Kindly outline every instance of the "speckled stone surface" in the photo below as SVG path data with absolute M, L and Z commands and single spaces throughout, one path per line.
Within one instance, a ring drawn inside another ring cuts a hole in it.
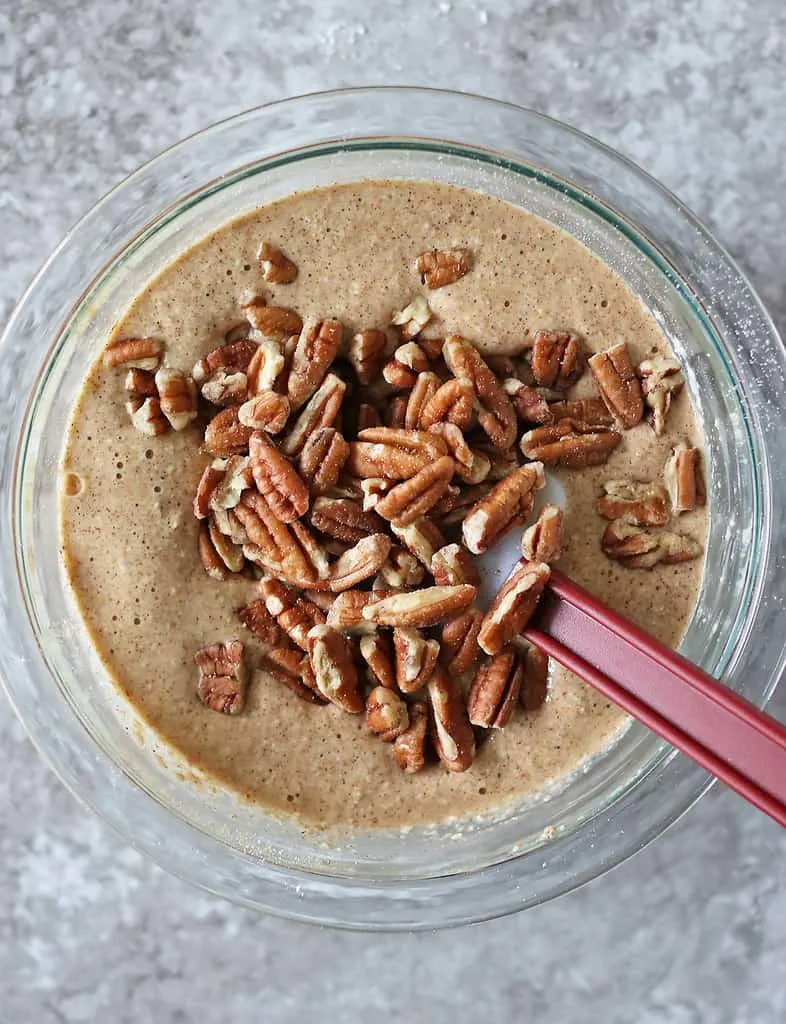
M 382 0 L 224 0 L 220 3 L 197 0 L 16 0 L 0 6 L 0 320 L 4 321 L 34 271 L 72 222 L 117 180 L 170 143 L 212 121 L 254 104 L 314 89 L 351 84 L 406 83 L 459 87 L 523 103 L 575 124 L 629 155 L 671 187 L 707 222 L 749 273 L 783 331 L 786 327 L 784 240 L 786 236 L 786 9 L 781 0 L 557 0 L 387 3 Z M 779 1024 L 786 1019 L 786 834 L 719 786 L 666 836 L 615 872 L 554 903 L 507 920 L 435 935 L 370 937 L 299 926 L 241 911 L 172 879 L 130 850 L 72 799 L 42 765 L 4 701 L 0 704 L 0 1024 L 171 1022 L 274 1022 L 401 1020 L 410 1024 L 510 1020 L 631 1024 Z M 773 706 L 786 719 L 786 692 Z

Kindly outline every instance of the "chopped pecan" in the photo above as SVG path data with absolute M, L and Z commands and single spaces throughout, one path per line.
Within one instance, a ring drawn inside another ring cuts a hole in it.
M 103 356 L 103 364 L 107 369 L 121 366 L 153 371 L 158 368 L 164 351 L 164 344 L 160 339 L 150 338 L 127 338 L 114 341 L 105 350 Z
M 525 522 L 532 511 L 536 491 L 544 486 L 545 480 L 542 463 L 534 462 L 521 467 L 499 483 L 469 511 L 463 522 L 462 531 L 465 546 L 476 555 L 488 550 L 510 529 Z
M 375 624 L 363 616 L 363 609 L 368 605 L 397 592 L 349 590 L 339 594 L 327 614 L 327 624 L 340 631 L 354 635 L 370 635 L 376 632 Z
M 243 306 L 243 312 L 253 329 L 266 337 L 281 341 L 300 332 L 303 326 L 302 318 L 294 311 L 285 307 L 273 306 L 267 306 L 260 298 Z
M 450 619 L 443 626 L 441 636 L 441 655 L 443 663 L 451 678 L 461 674 L 473 666 L 480 656 L 478 637 L 484 615 L 474 607 Z
M 508 645 L 479 668 L 472 681 L 468 695 L 467 708 L 469 719 L 472 724 L 486 728 L 502 728 L 508 723 L 520 693 L 523 672 L 520 660 L 515 650 Z
M 383 366 L 382 375 L 385 381 L 396 388 L 412 388 L 417 380 L 418 374 L 428 369 L 429 362 L 424 352 L 415 342 L 409 342 L 398 347 L 395 351 L 392 359 Z
M 395 671 L 393 661 L 390 635 L 374 632 L 373 634 L 361 636 L 359 646 L 361 655 L 368 666 L 370 678 L 374 685 L 378 684 L 389 689 L 395 689 L 396 685 Z
M 420 414 L 420 429 L 430 429 L 434 424 L 443 422 L 455 424 L 462 430 L 467 428 L 471 420 L 473 411 L 474 391 L 471 381 L 453 378 L 441 384 L 435 393 L 426 402 Z
M 361 714 L 365 708 L 365 703 L 359 688 L 359 681 L 351 650 L 346 639 L 334 629 L 326 625 L 316 625 L 309 634 L 310 659 L 319 692 L 337 706 L 352 714 Z
M 249 362 L 246 372 L 249 396 L 256 394 L 273 390 L 285 368 L 285 353 L 280 344 L 272 339 L 263 337 Z
M 383 520 L 373 512 L 364 512 L 358 503 L 350 499 L 336 499 L 319 497 L 314 502 L 311 513 L 311 522 L 315 529 L 332 537 L 354 544 L 365 537 L 384 531 L 385 525 Z
M 376 505 L 376 513 L 400 526 L 409 525 L 429 511 L 443 495 L 449 484 L 454 472 L 454 461 L 448 456 L 444 456 L 422 469 L 410 479 L 402 482 L 388 492 Z
M 393 632 L 393 642 L 395 657 L 396 684 L 403 693 L 413 693 L 425 685 L 433 672 L 440 652 L 440 645 L 438 641 L 425 639 L 417 629 L 412 627 L 396 627 Z
M 440 548 L 445 546 L 446 540 L 439 528 L 429 519 L 422 517 L 414 522 L 402 527 L 391 523 L 391 530 L 407 549 L 419 559 L 430 572 L 434 553 Z
M 297 265 L 278 248 L 264 241 L 258 252 L 257 257 L 262 264 L 264 281 L 275 284 L 286 284 L 291 283 L 296 279 L 298 272 Z
M 225 458 L 235 454 L 240 454 L 248 450 L 252 430 L 239 422 L 238 407 L 231 407 L 222 410 L 211 420 L 206 429 L 203 446 L 203 450 L 215 456 Z
M 506 449 L 516 441 L 516 413 L 501 385 L 480 354 L 471 344 L 458 336 L 454 335 L 447 339 L 443 348 L 443 354 L 448 367 L 457 379 L 468 382 L 473 388 L 477 405 L 477 420 L 496 449 Z
M 646 418 L 656 435 L 661 436 L 665 428 L 665 422 L 672 400 L 685 385 L 680 363 L 676 360 L 659 355 L 655 355 L 639 364 L 637 373 L 641 381 L 641 387 L 646 408 Z
M 378 589 L 407 589 L 419 585 L 424 579 L 424 568 L 416 557 L 402 546 L 394 545 L 391 549 L 387 560 L 380 570 L 379 578 L 380 582 Z
M 637 425 L 643 416 L 643 402 L 641 385 L 633 370 L 627 345 L 624 341 L 606 350 L 594 355 L 587 361 L 594 376 L 602 398 L 611 414 L 627 429 Z
M 223 407 L 239 405 L 245 402 L 248 396 L 248 379 L 246 373 L 242 372 L 229 373 L 223 370 L 219 370 L 202 384 L 201 392 L 205 400 L 216 406 Z
M 171 428 L 168 419 L 163 415 L 159 399 L 155 397 L 134 397 L 125 404 L 134 428 L 147 436 L 159 436 L 167 432 Z
M 464 703 L 456 686 L 447 676 L 440 666 L 437 666 L 428 683 L 428 693 L 431 707 L 434 745 L 440 759 L 450 772 L 459 772 L 467 770 L 472 764 L 475 754 L 475 741 L 474 734 Z
M 317 494 L 323 494 L 336 484 L 340 473 L 349 455 L 349 446 L 340 433 L 332 427 L 321 427 L 311 433 L 300 454 L 299 467 L 302 477 L 311 484 L 312 491 Z
M 408 704 L 409 727 L 395 739 L 393 746 L 393 754 L 398 765 L 406 774 L 413 774 L 421 770 L 425 765 L 425 752 L 428 729 L 428 705 L 420 700 Z
M 432 312 L 425 297 L 418 294 L 403 310 L 394 314 L 391 320 L 392 325 L 398 327 L 400 335 L 405 341 L 414 339 L 428 323 L 432 317 Z
M 706 496 L 704 481 L 701 466 L 701 454 L 699 449 L 682 443 L 673 448 L 672 454 L 667 461 L 664 468 L 664 481 L 676 514 L 692 511 L 698 506 L 705 504 Z
M 416 271 L 421 275 L 421 280 L 429 289 L 434 290 L 455 282 L 469 271 L 469 249 L 462 247 L 458 247 L 447 250 L 440 250 L 436 249 L 421 253 L 417 258 L 415 264 Z
M 569 401 L 563 400 L 550 403 L 548 408 L 554 421 L 565 419 L 570 419 L 593 425 L 612 426 L 614 422 L 614 418 L 609 412 L 602 398 L 586 398 Z
M 204 705 L 214 711 L 226 714 L 236 714 L 242 711 L 245 700 L 248 672 L 245 664 L 243 643 L 234 640 L 224 643 L 213 643 L 202 648 L 193 656 L 198 669 L 197 696 Z
M 538 330 L 535 334 L 531 355 L 531 367 L 534 380 L 540 385 L 559 390 L 567 390 L 578 380 L 584 370 L 584 354 L 581 339 L 571 333 L 554 331 Z
M 522 453 L 529 459 L 535 459 L 547 465 L 560 465 L 574 470 L 604 464 L 621 440 L 621 434 L 615 430 L 575 420 L 563 419 L 554 424 L 536 428 L 522 435 L 520 445 Z
M 154 373 L 137 367 L 132 367 L 127 372 L 124 383 L 124 388 L 129 394 L 143 398 L 146 397 L 158 397 L 158 389 L 156 385 Z
M 409 716 L 407 704 L 395 691 L 384 686 L 376 686 L 369 694 L 366 700 L 366 723 L 370 730 L 385 742 L 392 742 L 409 728 Z
M 480 579 L 479 574 L 472 558 L 468 551 L 457 543 L 444 546 L 435 553 L 432 560 L 431 571 L 437 586 L 452 586 L 462 584 L 480 585 Z
M 563 512 L 558 506 L 548 504 L 542 507 L 534 524 L 524 531 L 522 538 L 521 548 L 523 556 L 527 561 L 551 563 L 558 560 L 561 556 Z
M 431 587 L 378 599 L 364 607 L 362 611 L 363 618 L 378 625 L 426 627 L 435 625 L 462 612 L 473 602 L 478 588 L 468 585 L 442 587 Z M 378 597 L 382 592 L 376 591 L 373 596 Z
M 387 345 L 387 336 L 383 330 L 367 330 L 355 334 L 348 348 L 347 356 L 354 369 L 361 384 L 366 385 L 374 383 L 379 376 L 384 362 Z
M 451 508 L 447 513 L 440 515 L 438 522 L 440 527 L 448 528 L 462 523 L 470 509 L 488 495 L 492 489 L 492 484 L 487 481 L 476 485 L 462 488 L 458 497 Z
M 224 464 L 218 460 L 205 468 L 199 481 L 193 504 L 195 518 L 200 519 L 207 518 L 210 508 L 210 502 L 214 491 L 224 478 L 225 472 Z
M 258 347 L 255 342 L 245 337 L 236 341 L 219 347 L 213 350 L 195 364 L 192 371 L 192 376 L 195 382 L 200 386 L 213 377 L 219 371 L 229 374 L 238 373 L 246 373 Z
M 286 634 L 275 618 L 267 609 L 265 601 L 261 599 L 256 599 L 238 610 L 237 615 L 241 622 L 260 640 L 268 647 L 273 648 L 287 646 L 288 642 Z
M 630 523 L 643 526 L 661 526 L 666 524 L 669 518 L 669 507 L 668 496 L 664 487 L 658 484 L 615 479 L 607 481 L 603 486 L 603 494 L 597 499 L 596 510 L 600 515 L 609 520 L 621 518 Z
M 292 523 L 305 513 L 309 505 L 309 491 L 294 467 L 262 431 L 254 431 L 249 442 L 250 464 L 255 483 L 259 491 L 265 498 L 276 516 L 284 523 Z
M 338 320 L 312 320 L 304 325 L 297 342 L 293 355 L 287 386 L 287 392 L 293 410 L 297 410 L 308 401 L 322 382 L 338 353 L 341 344 L 343 327 Z
M 241 424 L 254 430 L 261 430 L 271 434 L 278 434 L 285 427 L 290 411 L 290 406 L 287 398 L 272 391 L 264 391 L 256 394 L 240 406 L 238 412 L 238 417 Z
M 270 507 L 264 496 L 251 489 L 244 493 L 234 513 L 247 532 L 249 541 L 244 548 L 244 553 L 249 560 L 300 587 L 315 587 L 327 574 L 327 557 L 302 522 L 286 524 L 281 521 Z
M 478 637 L 479 647 L 488 654 L 495 655 L 508 643 L 523 630 L 531 617 L 550 575 L 550 568 L 546 563 L 526 562 L 517 566 L 500 589 L 484 617 Z
M 522 660 L 523 674 L 519 696 L 520 705 L 527 711 L 533 711 L 542 706 L 547 697 L 549 660 L 545 652 L 535 646 L 529 646 L 524 653 L 520 656 Z
M 364 580 L 372 577 L 379 571 L 389 555 L 391 544 L 390 538 L 386 534 L 378 533 L 363 538 L 347 551 L 341 555 L 332 568 L 329 582 L 331 590 L 335 593 L 351 589 Z
M 377 427 L 382 425 L 382 421 L 376 409 L 371 405 L 367 403 L 360 403 L 357 408 L 356 417 L 356 432 L 358 433 L 363 430 L 372 427 Z
M 350 444 L 350 455 L 347 466 L 349 472 L 359 477 L 383 477 L 391 479 L 407 480 L 434 461 L 447 453 L 447 447 L 443 439 L 428 432 L 384 427 L 365 429 L 359 433 L 358 440 Z
M 519 419 L 526 424 L 547 424 L 553 421 L 554 415 L 544 397 L 536 388 L 526 384 L 516 378 L 506 378 L 503 382 L 503 388 L 511 401 Z
M 650 569 L 659 564 L 675 564 L 694 559 L 702 554 L 702 547 L 695 539 L 687 535 L 666 531 L 655 533 L 650 530 L 636 526 L 621 519 L 617 519 L 608 524 L 602 537 L 601 545 L 605 554 L 629 568 L 642 569 Z
M 314 626 L 324 624 L 327 619 L 322 610 L 304 597 L 298 596 L 297 592 L 292 590 L 277 579 L 267 578 L 261 581 L 260 588 L 267 612 L 275 619 L 278 625 L 294 643 L 304 651 L 309 651 L 309 632 Z
M 328 373 L 301 412 L 291 429 L 282 441 L 281 447 L 284 454 L 293 457 L 299 455 L 311 435 L 320 428 L 332 427 L 339 413 L 346 390 L 346 383 L 334 374 Z
M 317 691 L 316 680 L 308 656 L 298 649 L 287 646 L 271 647 L 263 657 L 262 666 L 265 672 L 289 689 L 302 700 L 317 704 L 326 704 L 327 700 Z
M 418 374 L 407 401 L 404 424 L 406 429 L 415 429 L 419 427 L 423 409 L 439 388 L 441 383 L 440 378 L 429 370 Z

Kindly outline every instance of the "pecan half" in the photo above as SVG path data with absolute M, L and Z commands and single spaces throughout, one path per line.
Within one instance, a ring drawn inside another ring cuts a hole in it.
M 475 742 L 474 733 L 462 698 L 454 683 L 449 679 L 441 667 L 437 666 L 428 683 L 428 693 L 431 707 L 434 745 L 440 759 L 450 772 L 461 772 L 467 770 L 472 764 L 475 754 Z
M 400 526 L 409 525 L 427 513 L 445 493 L 454 472 L 454 461 L 448 456 L 444 456 L 419 471 L 416 475 L 393 488 L 376 504 L 376 513 Z
M 288 308 L 276 306 L 267 306 L 261 299 L 257 299 L 242 307 L 244 314 L 254 330 L 266 337 L 281 341 L 300 332 L 303 326 L 303 321 L 299 314 Z
M 272 647 L 262 658 L 262 667 L 265 672 L 286 687 L 302 700 L 316 704 L 326 704 L 327 700 L 317 690 L 315 677 L 308 656 L 300 650 L 288 646 Z
M 206 519 L 210 510 L 210 502 L 214 491 L 224 478 L 225 472 L 224 463 L 217 460 L 217 462 L 205 467 L 199 481 L 193 504 L 194 514 L 197 519 Z
M 445 361 L 455 377 L 470 384 L 475 394 L 478 422 L 488 436 L 493 446 L 498 449 L 508 449 L 516 440 L 516 414 L 510 401 L 497 378 L 474 347 L 459 336 L 453 335 L 446 340 L 443 350 Z
M 201 386 L 220 371 L 227 374 L 242 373 L 247 373 L 250 364 L 257 350 L 257 343 L 244 337 L 236 341 L 219 347 L 213 350 L 195 364 L 192 370 L 192 376 L 195 382 Z
M 273 390 L 285 368 L 286 360 L 284 351 L 279 343 L 269 338 L 262 338 L 251 359 L 246 371 L 249 396 L 256 394 Z
M 456 474 L 463 481 L 472 486 L 482 483 L 491 477 L 492 469 L 492 460 L 488 453 L 480 448 L 470 449 L 471 460 L 467 466 L 456 460 Z M 455 502 L 451 510 L 457 506 Z M 515 468 L 519 467 L 517 462 Z
M 465 610 L 474 600 L 478 589 L 470 584 L 458 586 L 440 587 L 436 586 L 379 599 L 363 608 L 362 613 L 363 618 L 378 625 L 427 627 L 432 626 Z M 382 592 L 377 591 L 373 593 L 377 596 Z
M 363 612 L 367 606 L 395 593 L 395 591 L 372 591 L 350 590 L 339 594 L 327 614 L 327 624 L 336 629 L 352 635 L 370 635 L 376 633 L 376 624 L 364 617 Z
M 474 725 L 496 729 L 503 728 L 509 721 L 519 696 L 523 673 L 522 666 L 515 650 L 511 647 L 506 647 L 479 668 L 472 681 L 467 700 L 467 709 L 470 722 Z
M 347 641 L 339 632 L 327 625 L 318 625 L 311 630 L 308 638 L 310 645 L 310 659 L 319 692 L 335 705 L 352 714 L 361 714 L 365 709 L 365 702 L 359 688 L 359 681 L 352 654 Z
M 243 404 L 248 396 L 248 379 L 246 373 L 242 372 L 229 373 L 223 370 L 219 370 L 201 385 L 201 392 L 205 400 L 216 406 L 225 407 Z
M 392 359 L 382 368 L 382 376 L 386 382 L 397 388 L 411 388 L 416 382 L 418 374 L 428 369 L 429 361 L 422 349 L 414 342 L 410 341 L 398 347 L 395 351 Z
M 349 446 L 340 433 L 332 427 L 321 427 L 311 433 L 300 454 L 299 467 L 302 477 L 311 484 L 312 493 L 323 494 L 335 485 L 342 469 L 349 456 Z
M 432 312 L 425 297 L 418 294 L 403 310 L 393 314 L 391 321 L 392 325 L 397 327 L 403 340 L 412 340 L 419 334 L 432 318 Z
M 313 321 L 304 324 L 293 353 L 287 386 L 287 393 L 293 410 L 299 409 L 314 393 L 327 374 L 330 367 L 337 355 L 341 344 L 343 328 L 338 320 Z
M 429 371 L 425 371 L 418 374 L 408 398 L 406 407 L 404 425 L 406 429 L 415 429 L 419 427 L 423 410 L 428 402 L 439 389 L 441 382 L 437 375 Z
M 493 485 L 487 481 L 476 485 L 462 488 L 459 495 L 448 512 L 440 515 L 438 520 L 439 526 L 446 529 L 462 523 L 470 509 L 490 493 Z M 431 516 L 435 516 L 434 509 Z
M 316 587 L 321 579 L 325 579 L 328 571 L 326 555 L 302 522 L 283 523 L 270 507 L 263 495 L 249 489 L 244 493 L 240 502 L 233 511 L 247 532 L 249 543 L 243 548 L 246 558 L 292 583 L 305 588 Z
M 455 461 L 456 467 L 460 467 L 464 471 L 470 470 L 475 460 L 475 454 L 466 441 L 462 430 L 454 424 L 445 422 L 434 424 L 428 431 L 443 438 L 447 447 L 448 453 Z
M 615 430 L 585 423 L 577 420 L 563 419 L 554 424 L 536 428 L 522 435 L 520 445 L 522 453 L 528 458 L 537 460 L 547 465 L 559 465 L 572 469 L 580 469 L 605 463 L 614 449 L 618 446 L 621 440 L 621 434 Z
M 463 673 L 473 666 L 480 656 L 478 637 L 484 615 L 477 609 L 471 608 L 465 612 L 450 619 L 443 626 L 441 636 L 441 659 L 451 678 Z
M 479 647 L 488 654 L 495 655 L 508 643 L 523 630 L 531 617 L 550 575 L 550 568 L 546 563 L 526 562 L 517 566 L 500 589 L 484 617 L 478 637 Z
M 407 774 L 415 774 L 425 766 L 426 756 L 426 744 L 428 732 L 428 707 L 425 702 L 418 701 L 408 704 L 409 727 L 395 739 L 393 746 L 394 757 L 399 767 Z
M 225 458 L 235 454 L 241 454 L 248 450 L 252 430 L 239 422 L 238 407 L 231 407 L 222 410 L 211 420 L 206 429 L 203 446 L 203 450 L 215 456 Z
M 366 700 L 366 723 L 369 729 L 385 742 L 392 742 L 409 728 L 409 716 L 407 704 L 395 691 L 384 686 L 376 686 L 369 694 Z
M 156 385 L 154 373 L 137 367 L 132 367 L 127 372 L 124 382 L 124 389 L 130 394 L 141 398 L 148 397 L 158 397 L 158 389 Z
M 309 651 L 310 644 L 308 638 L 310 630 L 315 626 L 324 624 L 326 620 L 325 614 L 314 604 L 276 579 L 268 578 L 261 581 L 260 588 L 267 612 L 274 618 L 279 626 L 294 643 L 304 651 Z
M 462 247 L 447 250 L 440 250 L 436 249 L 419 254 L 415 262 L 415 269 L 421 276 L 421 280 L 429 289 L 434 290 L 455 282 L 469 271 L 469 249 Z
M 461 380 L 453 378 L 441 384 L 435 393 L 426 402 L 420 414 L 420 428 L 427 430 L 437 423 L 445 422 L 454 424 L 463 430 L 467 428 L 471 420 L 473 411 L 474 391 L 472 384 L 469 380 Z
M 439 528 L 429 519 L 422 517 L 412 523 L 405 526 L 398 526 L 391 523 L 391 530 L 407 549 L 419 559 L 430 572 L 434 554 L 439 549 L 445 546 L 446 540 Z
M 602 352 L 598 353 L 589 358 L 588 364 L 594 376 L 602 398 L 611 414 L 627 429 L 636 426 L 643 417 L 643 402 L 641 385 L 633 370 L 627 345 L 624 341 Z
M 372 329 L 360 332 L 355 334 L 348 348 L 347 356 L 354 369 L 361 384 L 366 385 L 374 383 L 380 374 L 384 362 L 387 345 L 387 337 L 384 331 Z
M 254 431 L 249 442 L 250 464 L 255 484 L 277 517 L 284 523 L 292 523 L 305 513 L 309 505 L 309 491 L 294 467 L 262 431 Z
M 644 526 L 661 526 L 667 524 L 669 517 L 669 505 L 668 496 L 664 487 L 658 484 L 615 479 L 607 481 L 603 486 L 603 493 L 596 501 L 596 511 L 607 520 L 621 519 L 634 524 Z
M 129 414 L 133 427 L 144 435 L 153 437 L 162 435 L 170 429 L 169 422 L 162 412 L 160 402 L 157 397 L 133 397 L 126 404 L 126 408 Z
M 387 559 L 391 546 L 391 539 L 386 534 L 378 533 L 363 538 L 347 551 L 341 555 L 332 568 L 329 581 L 330 589 L 335 593 L 351 589 L 364 580 L 373 577 L 381 568 Z
M 545 652 L 535 646 L 529 646 L 521 656 L 523 668 L 523 674 L 519 696 L 520 705 L 527 711 L 533 711 L 542 706 L 546 699 L 548 690 L 548 677 L 549 659 Z
M 676 514 L 692 511 L 698 506 L 705 504 L 706 494 L 701 465 L 701 454 L 700 449 L 681 443 L 673 448 L 672 454 L 667 461 L 664 468 L 664 481 Z
M 311 522 L 315 529 L 330 536 L 354 545 L 364 537 L 383 532 L 385 528 L 384 521 L 373 512 L 364 512 L 358 503 L 350 499 L 336 499 L 320 497 L 315 500 L 311 512 Z
M 600 398 L 587 398 L 568 401 L 561 401 L 551 402 L 548 407 L 554 421 L 565 419 L 570 419 L 593 425 L 613 426 L 614 418 L 609 412 L 604 401 Z
M 542 462 L 533 462 L 519 468 L 506 478 L 497 483 L 488 494 L 471 509 L 464 519 L 462 533 L 465 546 L 476 555 L 488 550 L 510 529 L 525 522 L 531 513 L 534 504 L 535 492 L 544 486 L 545 480 Z
M 426 572 L 417 557 L 403 547 L 396 545 L 391 548 L 388 558 L 380 570 L 379 579 L 379 589 L 405 589 L 420 585 Z
M 438 641 L 425 639 L 417 629 L 412 627 L 396 627 L 393 632 L 393 642 L 395 657 L 396 684 L 403 693 L 413 693 L 425 685 L 433 672 L 440 652 L 440 645 Z
M 261 641 L 269 648 L 284 647 L 288 645 L 287 635 L 278 623 L 275 616 L 271 615 L 267 609 L 265 601 L 261 599 L 257 599 L 238 609 L 237 614 L 240 621 L 245 626 Z
M 540 511 L 535 523 L 523 532 L 521 547 L 523 557 L 528 561 L 549 563 L 559 560 L 561 552 L 563 512 L 558 506 L 547 504 Z
M 526 384 L 516 378 L 506 378 L 502 383 L 503 389 L 510 399 L 519 419 L 523 422 L 529 424 L 544 424 L 553 422 L 554 416 L 542 394 L 536 388 Z
M 137 368 L 149 371 L 153 371 L 158 368 L 164 351 L 164 343 L 160 339 L 150 338 L 127 338 L 114 341 L 105 349 L 102 360 L 105 368 L 114 368 L 120 366 Z
M 204 705 L 214 711 L 226 714 L 236 714 L 242 711 L 245 701 L 248 673 L 245 665 L 243 644 L 239 641 L 235 640 L 224 643 L 213 643 L 202 648 L 193 656 L 198 669 L 197 696 Z
M 206 573 L 214 579 L 223 580 L 230 574 L 238 573 L 243 569 L 245 562 L 242 547 L 234 543 L 220 532 L 213 519 L 201 523 L 199 538 L 199 550 L 201 562 Z
M 350 455 L 347 465 L 348 471 L 357 477 L 381 477 L 407 480 L 440 457 L 447 454 L 447 448 L 443 439 L 428 432 L 384 427 L 365 429 L 359 433 L 358 440 L 350 444 Z
M 531 366 L 533 377 L 538 384 L 558 390 L 567 390 L 579 379 L 584 369 L 584 354 L 581 339 L 571 333 L 554 331 L 538 330 L 535 334 L 531 355 Z
M 463 584 L 480 585 L 480 577 L 474 562 L 468 551 L 457 543 L 444 546 L 434 554 L 430 568 L 437 586 L 450 586 Z
M 290 406 L 287 398 L 272 391 L 264 391 L 258 393 L 240 406 L 238 412 L 238 417 L 241 424 L 254 430 L 262 430 L 271 434 L 278 434 L 285 427 L 290 411 Z
M 301 412 L 291 429 L 282 441 L 281 447 L 284 454 L 293 457 L 299 455 L 311 435 L 320 428 L 333 426 L 340 411 L 346 390 L 346 383 L 335 375 L 329 372 Z
M 359 646 L 361 655 L 368 666 L 370 677 L 375 686 L 377 684 L 394 690 L 396 686 L 395 670 L 393 664 L 390 634 L 375 633 L 361 637 Z
M 262 264 L 264 281 L 275 284 L 286 284 L 291 283 L 296 279 L 298 272 L 297 265 L 278 248 L 264 241 L 258 252 L 257 257 Z
M 248 457 L 236 455 L 226 460 L 216 460 L 213 465 L 222 464 L 223 474 L 221 479 L 213 489 L 209 502 L 210 509 L 215 513 L 221 510 L 228 510 L 237 506 L 244 491 L 253 485 Z
M 636 526 L 621 519 L 608 523 L 602 537 L 601 545 L 605 554 L 629 568 L 638 569 L 650 569 L 659 564 L 676 564 L 699 557 L 702 553 L 702 547 L 695 539 L 687 535 L 666 531 L 655 533 L 647 529 Z
M 637 373 L 641 381 L 641 387 L 646 408 L 646 418 L 656 435 L 662 435 L 665 428 L 665 421 L 673 399 L 685 385 L 679 361 L 671 358 L 655 355 L 639 364 Z

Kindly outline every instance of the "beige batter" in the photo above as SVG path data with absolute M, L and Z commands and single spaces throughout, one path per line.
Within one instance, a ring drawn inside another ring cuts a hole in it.
M 74 413 L 63 468 L 83 479 L 80 494 L 65 485 L 62 502 L 63 558 L 87 627 L 113 678 L 148 722 L 196 765 L 274 812 L 294 813 L 311 825 L 399 826 L 487 812 L 557 780 L 601 748 L 626 720 L 622 712 L 553 663 L 549 701 L 537 712 L 516 711 L 510 724 L 483 745 L 470 772 L 450 775 L 439 764 L 408 777 L 393 762 L 390 747 L 368 732 L 361 717 L 305 703 L 267 676 L 255 672 L 244 713 L 230 717 L 207 710 L 196 698 L 194 652 L 208 642 L 238 637 L 246 643 L 252 667 L 260 652 L 234 611 L 257 595 L 254 581 L 215 582 L 204 574 L 197 555 L 197 524 L 190 504 L 204 463 L 196 428 L 150 440 L 133 429 L 124 408 L 123 373 L 96 362 Z M 574 239 L 533 215 L 475 192 L 423 183 L 365 182 L 295 195 L 227 225 L 191 249 L 149 284 L 109 338 L 152 334 L 165 339 L 167 364 L 189 370 L 237 322 L 240 302 L 254 291 L 303 314 L 340 319 L 349 330 L 383 326 L 422 289 L 411 264 L 422 250 L 467 245 L 473 254 L 473 270 L 457 283 L 428 294 L 437 317 L 428 334 L 461 333 L 487 352 L 517 352 L 537 327 L 577 330 L 593 352 L 625 340 L 635 363 L 666 343 L 655 322 L 621 280 Z M 658 439 L 645 423 L 628 432 L 606 467 L 558 473 L 566 493 L 565 552 L 559 568 L 669 644 L 677 645 L 694 605 L 701 576 L 701 561 L 646 571 L 624 569 L 601 554 L 599 540 L 604 524 L 592 508 L 603 481 L 618 476 L 657 480 L 675 438 L 702 442 L 685 392 L 671 406 L 667 435 Z M 266 285 L 255 254 L 263 240 L 279 246 L 300 266 L 293 285 Z M 680 516 L 678 530 L 704 537 L 705 513 Z M 576 394 L 593 390 L 587 373 Z

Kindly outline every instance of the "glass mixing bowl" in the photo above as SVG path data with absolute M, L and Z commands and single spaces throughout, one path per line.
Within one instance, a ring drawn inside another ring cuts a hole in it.
M 786 545 L 772 510 L 786 506 L 786 477 L 773 473 L 773 461 L 786 450 L 786 425 L 778 407 L 785 392 L 783 345 L 751 287 L 729 257 L 678 200 L 628 161 L 579 132 L 525 109 L 470 95 L 386 87 L 317 94 L 273 104 L 222 122 L 180 143 L 134 173 L 85 216 L 47 262 L 17 307 L 2 340 L 2 359 L 15 370 L 2 443 L 2 677 L 10 698 L 37 747 L 66 785 L 124 837 L 168 870 L 239 903 L 314 922 L 379 929 L 430 928 L 497 916 L 542 902 L 606 871 L 665 830 L 711 783 L 704 772 L 637 724 L 560 789 L 485 820 L 393 832 L 313 834 L 274 819 L 197 776 L 139 721 L 111 684 L 90 643 L 61 571 L 58 529 L 58 468 L 68 417 L 83 380 L 114 322 L 142 286 L 185 247 L 231 218 L 299 189 L 374 176 L 455 183 L 519 204 L 572 233 L 620 274 L 655 315 L 681 361 L 705 434 L 711 510 L 705 579 L 697 608 L 681 649 L 691 659 L 762 706 L 782 671 L 785 636 L 778 569 Z

